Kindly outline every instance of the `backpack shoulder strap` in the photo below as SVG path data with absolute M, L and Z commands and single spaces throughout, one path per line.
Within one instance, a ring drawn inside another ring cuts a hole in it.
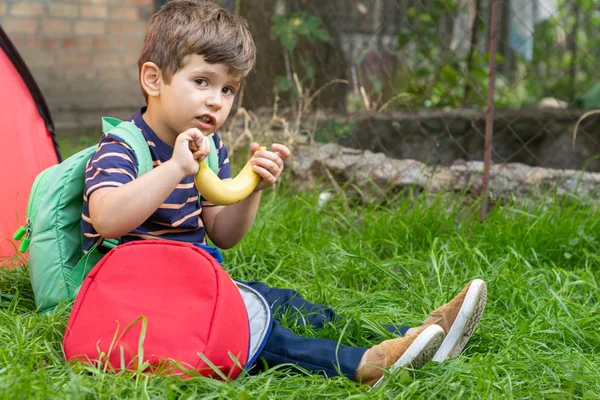
M 122 121 L 116 118 L 108 117 L 102 117 L 103 132 L 112 134 L 120 138 L 132 148 L 136 157 L 138 166 L 138 177 L 148 172 L 152 169 L 152 159 L 145 139 L 141 131 L 134 123 L 127 121 Z M 210 137 L 210 152 L 206 159 L 209 166 L 214 173 L 218 175 L 219 164 L 214 137 Z
M 209 138 L 210 148 L 210 152 L 208 156 L 206 158 L 207 163 L 211 170 L 216 174 L 218 174 L 219 166 L 219 162 L 216 150 L 215 140 L 214 139 L 214 135 L 210 137 Z
M 138 177 L 148 172 L 152 169 L 152 159 L 146 140 L 138 127 L 134 123 L 127 121 L 122 121 L 118 119 L 109 117 L 103 117 L 102 122 L 103 132 L 112 134 L 123 140 L 128 146 L 132 148 L 136 158 L 138 171 Z
M 116 136 L 122 140 L 133 150 L 136 160 L 138 171 L 138 177 L 148 172 L 152 169 L 152 162 L 151 155 L 146 140 L 138 127 L 131 122 L 109 117 L 104 117 L 102 120 L 102 127 L 105 134 L 109 133 Z M 85 277 L 104 255 L 98 248 L 98 244 L 95 244 L 79 261 L 66 277 L 65 282 L 72 298 L 76 295 Z M 101 244 L 104 248 L 109 249 L 115 246 L 119 243 L 119 239 L 103 239 Z

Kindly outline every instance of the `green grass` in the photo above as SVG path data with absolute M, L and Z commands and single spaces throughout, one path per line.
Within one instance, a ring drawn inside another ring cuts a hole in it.
M 81 150 L 90 146 L 97 144 L 102 134 L 101 130 L 98 128 L 90 128 L 76 131 L 69 130 L 61 132 L 57 132 L 56 137 L 61 150 L 61 154 L 63 159 L 67 158 Z
M 478 220 L 477 205 L 459 196 L 423 196 L 410 200 L 399 197 L 383 205 L 349 207 L 337 199 L 319 210 L 316 206 L 318 194 L 313 192 L 292 195 L 280 189 L 279 193 L 266 192 L 256 224 L 239 246 L 225 252 L 226 268 L 234 278 L 261 280 L 271 285 L 294 288 L 311 301 L 332 306 L 351 324 L 316 331 L 295 327 L 303 335 L 328 337 L 347 345 L 373 346 L 373 333 L 385 335 L 381 326 L 390 323 L 417 325 L 435 308 L 452 298 L 470 278 L 482 278 L 488 283 L 488 303 L 482 321 L 463 354 L 457 359 L 440 364 L 430 363 L 410 377 L 402 372 L 372 392 L 344 378 L 324 379 L 315 375 L 303 375 L 282 367 L 227 383 L 197 377 L 186 381 L 146 375 L 134 380 L 132 373 L 106 374 L 96 369 L 64 363 L 60 344 L 67 317 L 65 313 L 43 318 L 35 313 L 27 272 L 24 268 L 2 271 L 0 282 L 0 398 L 87 398 L 91 399 L 152 398 L 221 398 L 225 399 L 316 398 L 519 398 L 600 398 L 600 225 L 600 212 L 595 208 L 577 203 L 537 206 L 544 202 L 511 204 L 494 207 L 485 223 Z

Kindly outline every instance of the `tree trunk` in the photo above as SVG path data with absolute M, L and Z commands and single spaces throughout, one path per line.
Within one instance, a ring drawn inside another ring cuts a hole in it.
M 577 2 L 573 2 L 572 7 L 572 12 L 575 18 L 573 27 L 568 39 L 568 48 L 572 56 L 570 62 L 569 72 L 570 86 L 570 103 L 573 104 L 577 96 L 577 71 L 578 55 L 577 36 L 579 28 L 580 20 L 580 7 Z
M 466 73 L 465 86 L 463 96 L 462 107 L 465 107 L 467 103 L 471 88 L 471 85 L 469 79 L 469 75 L 472 69 L 473 65 L 473 59 L 476 47 L 477 47 L 477 38 L 479 23 L 481 3 L 481 0 L 475 0 L 474 8 L 474 16 L 471 31 L 471 37 L 469 46 L 469 52 L 467 57 L 466 66 Z

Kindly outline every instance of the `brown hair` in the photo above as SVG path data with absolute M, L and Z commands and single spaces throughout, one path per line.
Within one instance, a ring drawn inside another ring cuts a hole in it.
M 168 84 L 173 74 L 185 66 L 188 56 L 192 54 L 202 55 L 207 63 L 223 63 L 229 67 L 231 73 L 245 77 L 254 66 L 256 57 L 256 48 L 246 22 L 243 18 L 229 13 L 212 2 L 207 0 L 173 0 L 166 3 L 162 8 L 151 17 L 138 62 L 140 74 L 143 63 L 154 62 L 161 70 L 164 82 Z M 147 93 L 142 89 L 144 96 L 148 100 Z

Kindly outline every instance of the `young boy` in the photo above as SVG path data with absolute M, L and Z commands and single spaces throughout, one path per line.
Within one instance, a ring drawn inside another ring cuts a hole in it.
M 147 105 L 132 116 L 131 121 L 142 131 L 150 150 L 154 168 L 138 178 L 134 153 L 119 139 L 110 135 L 103 136 L 94 155 L 87 165 L 82 220 L 85 252 L 103 238 L 120 238 L 121 243 L 135 240 L 159 238 L 190 242 L 209 250 L 218 260 L 222 259 L 218 249 L 206 246 L 206 235 L 220 248 L 230 248 L 240 241 L 252 225 L 259 205 L 262 189 L 272 186 L 280 176 L 291 150 L 281 144 L 273 144 L 270 150 L 259 150 L 258 144 L 251 143 L 253 169 L 262 178 L 255 191 L 239 203 L 228 206 L 216 206 L 198 198 L 194 177 L 199 168 L 198 161 L 210 154 L 209 140 L 213 140 L 217 150 L 219 165 L 218 177 L 230 180 L 231 174 L 227 150 L 216 132 L 226 120 L 240 85 L 255 64 L 255 45 L 244 21 L 206 0 L 174 0 L 165 4 L 151 19 L 139 60 L 140 83 Z M 482 280 L 474 280 L 454 300 L 434 312 L 420 327 L 400 330 L 404 337 L 388 340 L 370 349 L 343 346 L 332 340 L 300 337 L 276 322 L 260 356 L 269 365 L 288 363 L 330 376 L 340 374 L 370 385 L 377 384 L 386 368 L 410 364 L 415 369 L 435 357 L 439 361 L 460 353 L 477 325 L 485 306 L 486 288 Z M 308 303 L 292 290 L 272 288 L 253 281 L 250 286 L 261 292 L 278 312 L 307 312 L 306 322 L 318 328 L 336 317 L 331 309 Z

